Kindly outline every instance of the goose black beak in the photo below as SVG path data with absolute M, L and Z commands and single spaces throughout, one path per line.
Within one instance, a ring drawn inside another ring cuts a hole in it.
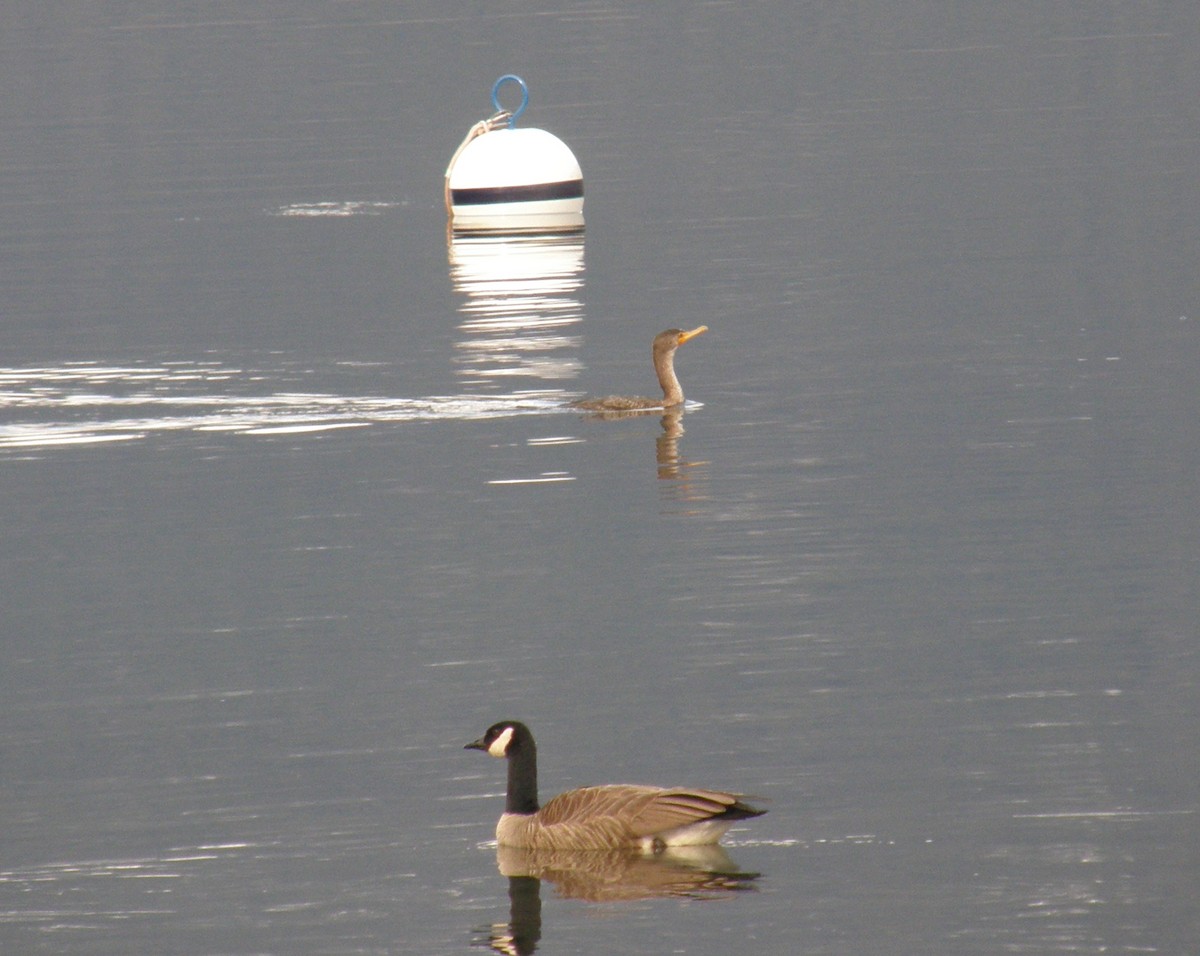
M 482 738 L 471 743 L 466 744 L 463 749 L 474 749 L 487 752 L 487 747 Z

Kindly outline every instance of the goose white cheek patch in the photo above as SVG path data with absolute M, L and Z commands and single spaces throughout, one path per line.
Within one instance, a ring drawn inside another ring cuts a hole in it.
M 489 746 L 487 751 L 492 757 L 502 758 L 506 756 L 506 752 L 514 732 L 512 727 L 506 727 Z

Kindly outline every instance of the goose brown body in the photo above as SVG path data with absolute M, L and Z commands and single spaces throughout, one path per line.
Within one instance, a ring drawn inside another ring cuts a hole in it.
M 663 398 L 654 398 L 634 396 L 609 396 L 582 400 L 572 403 L 573 407 L 591 411 L 631 411 L 671 407 L 684 403 L 684 393 L 674 369 L 674 355 L 678 347 L 693 338 L 707 331 L 707 326 L 703 325 L 690 330 L 668 329 L 658 334 L 654 339 L 652 353 L 655 372 L 663 394 Z
M 760 815 L 765 812 L 744 802 L 740 795 L 711 789 L 673 788 L 627 784 L 587 787 L 565 792 L 539 807 L 536 795 L 536 749 L 531 732 L 520 722 L 508 721 L 493 725 L 481 739 L 466 746 L 508 759 L 509 772 L 506 808 L 497 825 L 496 836 L 500 845 L 533 849 L 562 850 L 631 848 L 658 849 L 669 846 L 714 844 L 735 821 Z

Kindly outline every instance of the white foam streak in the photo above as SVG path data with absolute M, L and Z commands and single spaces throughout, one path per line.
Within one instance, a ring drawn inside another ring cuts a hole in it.
M 166 432 L 227 433 L 250 436 L 273 436 L 307 434 L 363 427 L 379 423 L 447 419 L 481 419 L 547 412 L 561 407 L 563 396 L 556 390 L 528 391 L 504 395 L 458 395 L 415 398 L 309 392 L 288 388 L 271 390 L 272 380 L 291 386 L 307 373 L 298 370 L 250 371 L 207 363 L 130 367 L 78 363 L 58 367 L 0 368 L 0 450 L 131 441 Z

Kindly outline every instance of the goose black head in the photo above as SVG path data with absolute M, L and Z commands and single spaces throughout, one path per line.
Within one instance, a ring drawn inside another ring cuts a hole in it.
M 532 740 L 532 736 L 525 724 L 515 721 L 503 721 L 492 725 L 480 739 L 465 745 L 464 749 L 476 749 L 498 758 L 506 758 Z

